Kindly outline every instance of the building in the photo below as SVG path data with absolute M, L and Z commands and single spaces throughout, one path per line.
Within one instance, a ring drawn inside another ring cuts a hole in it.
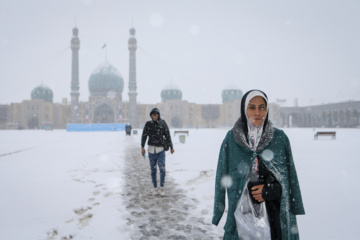
M 71 107 L 67 104 L 67 100 L 64 99 L 62 103 L 53 103 L 53 91 L 45 85 L 42 84 L 34 88 L 31 93 L 31 100 L 24 100 L 20 103 L 12 103 L 9 105 L 0 105 L 0 129 L 33 129 L 44 128 L 44 126 L 49 126 L 59 128 L 66 128 L 66 124 L 70 122 Z
M 239 87 L 233 85 L 226 88 L 220 93 L 222 97 L 222 104 L 200 104 L 192 103 L 182 99 L 182 90 L 172 83 L 164 87 L 160 93 L 161 102 L 156 104 L 138 104 L 136 100 L 137 95 L 136 68 L 136 56 L 137 42 L 134 28 L 130 28 L 130 36 L 128 41 L 129 57 L 129 80 L 128 87 L 129 102 L 124 102 L 122 98 L 124 87 L 124 79 L 115 66 L 107 61 L 102 62 L 91 74 L 88 80 L 88 87 L 90 95 L 87 101 L 79 101 L 80 92 L 79 85 L 79 52 L 80 48 L 79 29 L 75 27 L 72 31 L 73 35 L 71 41 L 72 59 L 71 89 L 70 94 L 71 100 L 69 104 L 65 97 L 61 103 L 53 103 L 53 91 L 45 85 L 41 85 L 34 88 L 31 93 L 31 100 L 24 100 L 20 103 L 13 103 L 9 105 L 0 105 L 0 129 L 42 129 L 47 127 L 65 129 L 68 123 L 130 123 L 133 128 L 141 128 L 150 118 L 149 114 L 152 108 L 156 107 L 160 109 L 162 118 L 166 120 L 170 128 L 201 128 L 232 127 L 240 115 L 240 102 L 243 94 Z M 275 124 L 281 121 L 279 105 L 270 103 L 270 118 Z
M 349 102 L 333 103 L 313 106 L 301 107 L 285 107 L 281 108 L 281 126 L 286 127 L 323 127 L 332 128 L 336 127 L 349 128 L 358 128 L 360 125 L 360 101 L 347 101 Z

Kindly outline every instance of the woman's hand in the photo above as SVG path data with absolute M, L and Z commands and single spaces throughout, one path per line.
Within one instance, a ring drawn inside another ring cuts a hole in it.
M 252 190 L 251 193 L 253 195 L 254 199 L 258 201 L 259 202 L 263 202 L 264 200 L 262 196 L 262 192 L 264 185 L 265 184 L 260 184 L 262 185 L 257 185 L 252 187 L 251 190 Z

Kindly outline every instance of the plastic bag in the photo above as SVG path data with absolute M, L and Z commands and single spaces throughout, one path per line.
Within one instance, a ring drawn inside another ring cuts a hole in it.
M 242 195 L 239 201 L 236 209 L 234 214 L 235 216 L 239 238 L 241 240 L 271 240 L 270 225 L 268 218 L 265 202 L 259 203 L 253 203 L 250 197 L 249 192 L 247 186 L 249 181 L 247 181 L 244 187 Z

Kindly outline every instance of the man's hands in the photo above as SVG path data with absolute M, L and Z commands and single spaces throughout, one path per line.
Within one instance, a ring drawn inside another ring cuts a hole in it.
M 262 185 L 257 185 L 252 187 L 251 190 L 252 190 L 251 193 L 255 199 L 259 202 L 263 202 L 264 200 L 262 196 L 262 192 L 264 185 L 265 184 L 260 184 Z
M 145 154 L 145 149 L 143 146 L 141 149 L 141 155 L 144 156 Z M 170 150 L 171 154 L 172 154 L 176 151 L 173 149 Z
M 143 146 L 141 149 L 141 153 L 143 157 L 145 154 L 145 150 Z

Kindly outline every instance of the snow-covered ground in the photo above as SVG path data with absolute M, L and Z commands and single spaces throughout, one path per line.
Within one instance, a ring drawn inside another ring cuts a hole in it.
M 92 239 L 101 240 L 124 239 L 137 239 L 136 231 L 146 234 L 146 224 L 141 225 L 142 217 L 136 220 L 135 213 L 129 205 L 129 195 L 133 189 L 129 189 L 129 163 L 138 163 L 147 172 L 148 159 L 140 156 L 140 130 L 138 135 L 126 136 L 124 132 L 67 132 L 62 130 L 46 131 L 0 131 L 0 239 L 14 240 L 61 239 Z M 357 239 L 360 234 L 360 211 L 359 202 L 360 192 L 356 181 L 360 171 L 360 163 L 357 150 L 360 140 L 360 129 L 334 129 L 337 133 L 336 141 L 325 137 L 313 140 L 314 129 L 284 129 L 290 138 L 306 211 L 306 215 L 297 217 L 301 239 L 329 240 L 334 239 Z M 168 185 L 175 186 L 182 202 L 186 202 L 189 209 L 177 213 L 176 202 L 170 204 L 167 210 L 180 215 L 183 222 L 188 220 L 190 225 L 197 221 L 198 232 L 210 235 L 204 239 L 217 239 L 222 236 L 225 214 L 218 227 L 210 225 L 212 216 L 215 174 L 219 149 L 227 129 L 191 129 L 184 144 L 179 142 L 179 137 L 172 135 L 175 149 L 174 155 L 168 153 L 166 162 Z M 146 189 L 151 185 L 149 171 L 147 177 L 142 177 L 145 192 L 133 194 L 143 195 L 150 201 L 156 201 L 147 195 Z M 191 239 L 191 228 L 176 226 L 179 232 Z M 159 212 L 148 210 L 150 214 L 162 216 Z M 168 195 L 176 195 L 174 191 L 168 190 Z M 139 153 L 133 152 L 138 148 Z

